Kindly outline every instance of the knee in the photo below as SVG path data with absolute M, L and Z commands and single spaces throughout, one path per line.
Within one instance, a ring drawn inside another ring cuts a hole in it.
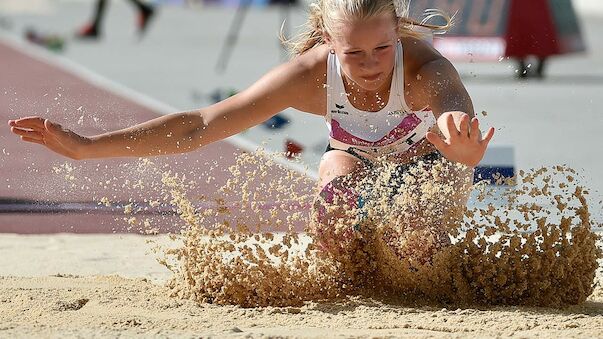
M 321 189 L 338 177 L 346 176 L 356 172 L 364 166 L 361 161 L 342 151 L 337 150 L 333 150 L 324 154 L 321 159 L 319 167 L 319 184 Z

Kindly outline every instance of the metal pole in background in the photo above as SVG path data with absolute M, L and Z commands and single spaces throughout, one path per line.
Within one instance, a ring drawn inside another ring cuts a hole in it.
M 249 8 L 252 0 L 242 0 L 237 8 L 234 18 L 230 26 L 229 31 L 222 48 L 215 68 L 217 72 L 221 73 L 225 71 L 226 68 L 233 49 L 237 41 L 240 30 Z

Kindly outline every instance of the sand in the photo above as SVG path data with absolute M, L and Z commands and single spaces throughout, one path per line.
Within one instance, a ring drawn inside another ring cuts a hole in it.
M 301 307 L 281 307 L 243 308 L 236 306 L 198 305 L 191 301 L 170 298 L 168 289 L 142 278 L 130 279 L 117 276 L 48 276 L 31 278 L 17 277 L 0 277 L 0 337 L 112 337 L 116 336 L 175 337 L 359 337 L 508 337 L 600 337 L 603 332 L 603 290 L 599 287 L 585 304 L 562 309 L 518 307 L 447 308 L 443 306 L 415 306 L 388 304 L 365 298 L 353 298 L 337 301 L 311 302 Z
M 0 247 L 4 249 L 0 274 L 0 337 L 112 337 L 116 336 L 187 337 L 490 337 L 510 336 L 525 337 L 598 337 L 603 333 L 603 290 L 600 285 L 603 274 L 596 264 L 603 243 L 590 230 L 592 221 L 578 175 L 573 170 L 559 167 L 522 172 L 514 189 L 513 206 L 493 208 L 493 203 L 464 212 L 464 222 L 439 225 L 447 232 L 461 232 L 460 239 L 425 253 L 408 250 L 433 238 L 426 228 L 391 227 L 390 223 L 371 222 L 374 238 L 360 231 L 353 239 L 364 239 L 363 247 L 345 246 L 366 255 L 371 263 L 334 251 L 319 251 L 308 245 L 314 234 L 300 235 L 285 225 L 280 233 L 269 233 L 262 224 L 252 232 L 250 225 L 203 221 L 206 214 L 233 220 L 223 208 L 195 209 L 196 200 L 187 196 L 188 184 L 173 172 L 163 172 L 160 195 L 172 203 L 189 226 L 173 243 L 167 235 L 103 235 L 3 236 Z M 420 189 L 418 197 L 406 191 L 392 205 L 412 211 L 416 198 L 432 197 L 446 191 L 447 181 L 438 179 L 440 173 L 451 170 L 435 165 L 417 172 L 415 177 L 402 177 Z M 262 166 L 272 166 L 269 161 L 261 164 L 256 176 L 245 174 L 256 156 L 243 155 L 231 170 L 233 177 L 219 195 L 240 194 L 247 200 L 258 189 L 267 193 L 268 187 L 253 184 L 253 178 L 262 177 Z M 519 211 L 512 219 L 547 220 L 535 227 L 535 221 L 512 229 L 501 215 Z M 385 200 L 383 206 L 373 205 L 367 220 L 389 205 Z M 276 222 L 270 210 L 255 209 L 255 213 L 265 212 L 268 224 Z M 555 208 L 546 210 L 533 205 L 533 200 L 544 206 L 548 198 Z M 404 223 L 405 210 L 389 219 Z M 155 260 L 166 258 L 173 274 Z M 146 159 L 140 164 L 148 170 L 158 170 Z M 125 207 L 125 216 L 135 215 L 135 210 Z M 489 233 L 495 225 L 498 238 Z M 290 191 L 276 185 L 285 196 Z M 441 204 L 433 205 L 434 211 L 439 213 Z M 418 259 L 407 253 L 422 253 Z
M 592 228 L 601 227 L 590 212 L 594 204 L 579 172 L 563 166 L 522 171 L 514 180 L 499 180 L 508 184 L 502 194 L 493 186 L 479 184 L 473 188 L 467 168 L 443 159 L 413 164 L 402 173 L 389 161 L 366 172 L 361 180 L 355 180 L 353 175 L 336 184 L 334 200 L 319 198 L 311 211 L 291 213 L 307 224 L 307 234 L 311 239 L 306 241 L 293 229 L 288 215 L 285 221 L 272 211 L 251 206 L 249 213 L 260 217 L 261 223 L 232 216 L 226 207 L 196 209 L 196 202 L 187 196 L 187 182 L 172 172 L 162 172 L 163 191 L 187 225 L 175 246 L 159 249 L 163 262 L 175 274 L 168 283 L 174 295 L 202 303 L 234 304 L 246 307 L 269 306 L 299 306 L 308 301 L 331 299 L 349 295 L 367 295 L 395 302 L 419 301 L 460 305 L 521 305 L 561 307 L 583 303 L 593 291 L 601 251 Z M 256 181 L 274 165 L 258 154 L 242 154 L 229 169 L 233 176 L 217 198 L 230 195 L 244 200 L 274 191 L 302 202 L 309 200 L 307 195 L 295 196 L 296 173 L 290 173 L 290 180 L 264 185 Z M 471 190 L 479 193 L 472 207 L 465 209 L 464 201 Z M 355 205 L 359 195 L 367 199 L 364 207 Z M 278 239 L 274 233 L 277 224 L 285 235 Z M 145 164 L 152 171 L 152 161 Z M 259 169 L 249 164 L 259 164 Z

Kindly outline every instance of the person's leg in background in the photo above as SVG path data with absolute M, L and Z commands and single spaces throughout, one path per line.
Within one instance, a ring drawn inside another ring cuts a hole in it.
M 135 5 L 138 9 L 138 15 L 137 24 L 138 32 L 140 35 L 144 34 L 148 26 L 148 24 L 153 16 L 155 11 L 154 7 L 142 1 L 138 0 L 130 0 L 131 3 Z
M 103 19 L 106 11 L 107 0 L 97 0 L 96 2 L 94 14 L 93 18 L 90 24 L 85 25 L 82 29 L 80 29 L 76 35 L 77 37 L 87 39 L 96 39 L 101 36 Z M 145 33 L 149 23 L 155 12 L 154 7 L 139 0 L 129 0 L 138 10 L 137 24 L 138 32 L 141 35 Z
M 100 37 L 101 27 L 102 21 L 106 8 L 106 0 L 97 0 L 96 2 L 93 20 L 88 24 L 83 27 L 77 32 L 76 36 L 79 38 L 88 38 L 95 39 Z
M 539 78 L 544 78 L 544 72 L 547 60 L 547 57 L 538 57 L 538 63 L 535 76 Z

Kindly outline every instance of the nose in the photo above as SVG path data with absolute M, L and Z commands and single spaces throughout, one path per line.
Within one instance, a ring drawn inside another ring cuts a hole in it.
M 375 53 L 367 53 L 364 55 L 366 55 L 361 64 L 361 67 L 368 70 L 378 67 L 379 61 Z

